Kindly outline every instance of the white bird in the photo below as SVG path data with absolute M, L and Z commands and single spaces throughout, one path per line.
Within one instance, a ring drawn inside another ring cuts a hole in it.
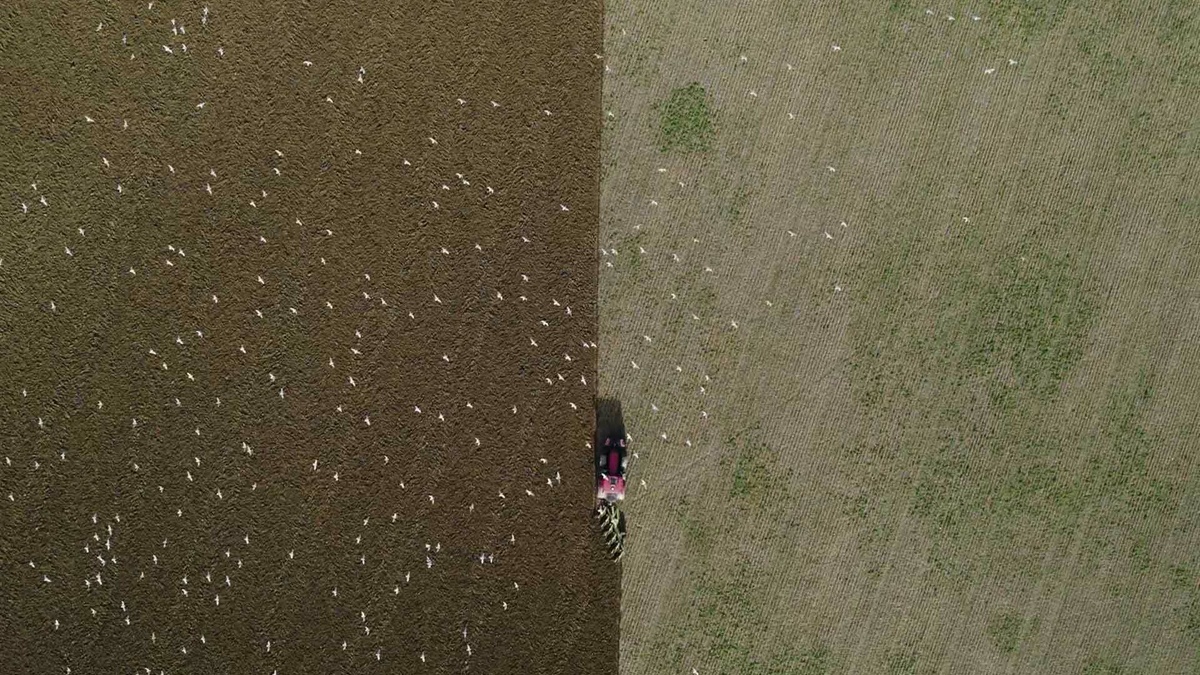
M 994 73 L 996 69 L 997 68 L 992 68 L 984 69 L 984 74 L 990 75 Z
M 437 145 L 438 141 L 434 138 L 433 137 L 429 137 L 428 139 L 432 145 Z
M 836 44 L 834 44 L 830 46 L 833 52 L 841 51 L 841 47 Z

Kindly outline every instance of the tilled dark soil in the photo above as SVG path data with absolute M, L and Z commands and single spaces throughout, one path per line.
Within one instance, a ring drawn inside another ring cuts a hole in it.
M 0 658 L 13 673 L 423 673 L 616 673 L 620 579 L 591 523 L 596 318 L 601 2 L 210 2 L 79 2 L 28 0 L 0 7 L 0 191 L 0 604 Z

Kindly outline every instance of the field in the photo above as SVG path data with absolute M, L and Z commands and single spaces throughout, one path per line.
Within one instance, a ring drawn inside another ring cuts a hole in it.
M 601 4 L 597 2 L 348 3 L 344 2 L 82 2 L 23 0 L 0 8 L 0 422 L 0 668 L 4 673 L 412 673 L 613 674 L 617 670 L 620 579 L 593 527 L 592 400 L 595 395 L 599 187 Z
M 610 0 L 606 7 L 600 298 L 600 394 L 622 399 L 631 437 L 630 537 L 624 563 L 621 658 L 622 674 L 1015 673 L 1142 674 L 1200 672 L 1200 502 L 1196 402 L 1200 400 L 1200 196 L 1200 14 L 1193 3 L 871 2 L 803 3 Z

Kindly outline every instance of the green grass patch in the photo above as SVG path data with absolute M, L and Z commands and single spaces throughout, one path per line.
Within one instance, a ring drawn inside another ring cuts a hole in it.
M 667 100 L 656 106 L 659 116 L 659 147 L 662 152 L 704 152 L 710 150 L 715 134 L 714 113 L 708 101 L 705 89 L 697 81 L 688 85 L 672 90 Z
M 823 675 L 833 671 L 831 651 L 823 643 L 795 644 L 779 644 L 763 639 L 772 625 L 765 609 L 764 595 L 756 571 L 745 557 L 741 557 L 728 569 L 707 568 L 699 575 L 685 613 L 656 643 L 657 672 L 687 672 L 686 665 L 699 658 L 710 665 L 709 672 L 725 675 Z
M 713 547 L 713 539 L 712 534 L 703 517 L 710 513 L 706 510 L 700 509 L 698 514 L 696 508 L 690 505 L 687 495 L 683 495 L 676 509 L 676 515 L 682 530 L 683 540 L 690 558 L 699 559 L 708 559 Z
M 1002 653 L 1011 653 L 1015 651 L 1019 643 L 1021 624 L 1021 618 L 1013 614 L 1003 614 L 995 617 L 990 621 L 987 630 L 988 635 L 995 647 Z
M 918 658 L 914 649 L 909 647 L 892 651 L 888 656 L 885 664 L 886 672 L 890 675 L 916 675 L 918 671 Z
M 1105 658 L 1094 658 L 1086 663 L 1082 671 L 1082 675 L 1133 675 L 1128 670 L 1114 660 Z
M 732 484 L 730 490 L 730 496 L 735 498 L 742 497 L 749 497 L 759 494 L 767 488 L 771 481 L 771 473 L 764 459 L 768 450 L 766 446 L 750 445 L 741 445 L 734 466 Z
M 898 234 L 887 246 L 889 255 L 864 258 L 860 287 L 870 289 L 851 321 L 851 392 L 866 416 L 906 421 L 889 436 L 887 449 L 864 451 L 893 470 L 874 470 L 868 482 L 855 478 L 869 502 L 850 505 L 861 515 L 881 512 L 873 502 L 883 500 L 889 485 L 900 495 L 907 493 L 911 512 L 920 517 L 934 542 L 927 554 L 934 580 L 965 589 L 983 568 L 979 563 L 993 553 L 987 541 L 1005 551 L 1003 565 L 988 566 L 992 574 L 1018 579 L 1038 575 L 1042 558 L 1079 526 L 1085 507 L 1119 491 L 1134 503 L 1159 508 L 1169 503 L 1170 493 L 1154 483 L 1121 484 L 1115 475 L 1106 483 L 1098 477 L 1137 468 L 1142 454 L 1112 452 L 1113 443 L 1140 444 L 1136 419 L 1121 423 L 1120 407 L 1110 410 L 1096 437 L 1068 438 L 1052 433 L 1058 423 L 1053 413 L 1064 383 L 1083 358 L 1100 306 L 1080 264 L 1070 255 L 1021 245 L 998 248 L 988 256 L 977 253 L 989 248 L 986 235 L 964 229 L 946 261 L 932 269 L 924 265 L 917 235 Z M 1095 459 L 1096 468 L 1080 473 L 1070 459 L 1077 451 Z M 1130 392 L 1126 408 L 1142 399 Z
M 1057 26 L 1064 18 L 1071 3 L 1069 0 L 991 0 L 984 8 L 981 14 L 986 14 L 989 22 L 1007 31 L 1015 31 L 1023 41 L 1029 42 L 1043 37 Z

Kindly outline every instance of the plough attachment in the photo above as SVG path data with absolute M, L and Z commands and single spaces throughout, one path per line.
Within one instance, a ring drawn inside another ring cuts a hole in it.
M 615 561 L 619 561 L 623 557 L 627 528 L 626 516 L 614 503 L 604 502 L 597 509 L 596 516 L 600 524 L 601 531 L 604 536 L 610 558 Z

